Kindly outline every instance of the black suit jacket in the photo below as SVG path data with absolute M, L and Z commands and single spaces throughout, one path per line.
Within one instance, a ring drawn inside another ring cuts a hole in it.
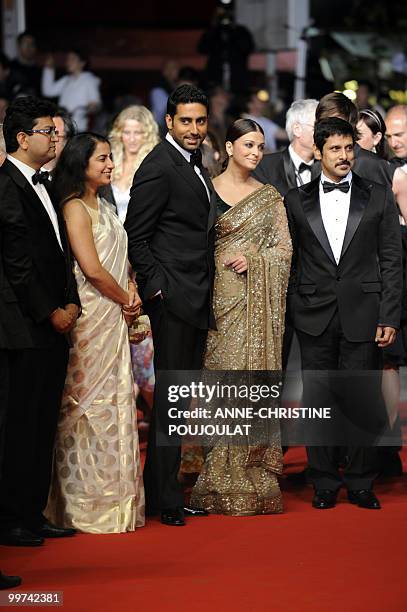
M 289 148 L 274 153 L 266 154 L 261 161 L 253 173 L 256 179 L 265 184 L 270 184 L 274 186 L 284 198 L 290 189 L 296 188 L 297 184 L 294 164 L 289 153 Z M 321 171 L 319 163 L 314 162 L 311 171 L 311 179 L 316 178 Z
M 147 156 L 135 174 L 125 225 L 129 240 L 129 257 L 136 274 L 142 300 L 147 300 L 161 290 L 167 308 L 183 320 L 202 330 L 215 325 L 211 302 L 212 285 L 214 273 L 214 225 L 216 218 L 216 204 L 213 189 L 205 170 L 204 175 L 211 194 L 210 202 L 204 186 L 193 168 L 172 144 L 165 139 Z
M 49 316 L 56 308 L 64 306 L 68 303 L 80 304 L 75 280 L 72 271 L 72 265 L 63 217 L 59 209 L 55 208 L 57 214 L 61 239 L 64 251 L 62 251 L 55 234 L 54 229 L 41 201 L 25 177 L 12 162 L 6 160 L 0 170 L 0 206 L 4 208 L 6 216 L 11 220 L 10 210 L 14 203 L 22 209 L 28 237 L 25 245 L 15 246 L 12 260 L 17 261 L 19 257 L 28 257 L 31 268 L 28 284 L 25 282 L 23 291 L 18 274 L 10 274 L 9 280 L 18 298 L 35 347 L 39 348 L 52 346 L 59 335 L 54 330 L 49 320 Z
M 362 342 L 374 340 L 377 324 L 398 328 L 400 323 L 402 287 L 401 241 L 397 212 L 391 192 L 384 186 L 361 178 L 353 173 L 349 214 L 341 256 L 338 266 L 334 258 L 322 220 L 319 197 L 319 178 L 300 188 L 290 191 L 285 200 L 293 243 L 293 262 L 289 287 L 288 306 L 294 328 L 315 336 L 320 335 L 326 328 L 337 308 L 345 336 L 349 341 Z
M 18 303 L 17 292 L 20 297 L 24 295 L 29 285 L 32 271 L 31 262 L 28 252 L 29 237 L 22 209 L 17 201 L 10 197 L 12 193 L 7 193 L 8 189 L 2 189 L 3 177 L 0 176 L 0 312 L 0 349 L 19 349 L 31 347 L 32 342 L 27 325 Z M 13 279 L 15 291 L 9 282 L 9 278 Z

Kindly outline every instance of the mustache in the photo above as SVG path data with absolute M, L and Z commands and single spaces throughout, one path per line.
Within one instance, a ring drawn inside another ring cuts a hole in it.
M 346 161 L 342 161 L 344 162 L 340 162 L 335 165 L 335 167 L 342 166 L 348 166 L 349 168 L 350 164 L 350 163 Z

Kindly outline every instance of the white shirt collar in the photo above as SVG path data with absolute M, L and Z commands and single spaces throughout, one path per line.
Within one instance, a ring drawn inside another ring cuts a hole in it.
M 347 182 L 351 183 L 352 181 L 352 171 L 348 171 L 350 172 L 338 182 Z M 332 183 L 333 181 L 327 177 L 325 176 L 323 172 L 321 172 L 321 178 L 320 176 L 321 185 L 324 181 Z
M 292 145 L 290 143 L 289 148 L 289 153 L 292 160 L 296 169 L 297 170 L 298 170 L 301 163 L 303 163 L 309 166 L 309 170 L 311 171 L 311 168 L 313 164 L 314 160 L 312 160 L 308 162 L 302 159 L 295 151 Z
M 174 139 L 171 134 L 168 131 L 166 135 L 166 140 L 169 142 L 181 153 L 188 163 L 190 162 L 191 153 L 182 148 Z
M 32 184 L 32 178 L 33 176 L 36 172 L 37 171 L 25 163 L 10 155 L 7 155 L 7 159 L 17 167 L 28 181 Z

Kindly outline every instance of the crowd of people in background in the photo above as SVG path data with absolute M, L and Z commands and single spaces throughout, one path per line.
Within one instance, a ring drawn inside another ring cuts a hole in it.
M 156 382 L 152 356 L 157 370 L 285 370 L 295 332 L 299 337 L 304 369 L 384 369 L 371 385 L 384 398 L 386 419 L 378 405 L 374 433 L 393 441 L 381 447 L 379 459 L 355 446 L 342 454 L 330 446 L 307 449 L 310 468 L 305 478 L 315 487 L 314 508 L 334 508 L 339 487 L 345 482 L 350 502 L 365 508 L 381 508 L 371 488 L 376 474 L 400 476 L 399 368 L 407 363 L 407 307 L 405 300 L 407 197 L 407 106 L 393 106 L 385 116 L 360 96 L 360 108 L 339 92 L 320 99 L 295 100 L 287 110 L 283 126 L 272 120 L 267 92 L 236 87 L 236 97 L 218 83 L 202 92 L 199 73 L 168 59 L 146 105 L 131 103 L 103 122 L 100 79 L 88 70 L 87 59 L 79 49 L 67 51 L 66 75 L 56 78 L 51 56 L 42 68 L 37 64 L 35 36 L 25 31 L 18 38 L 18 57 L 12 61 L 0 53 L 0 115 L 3 126 L 4 163 L 0 172 L 1 275 L 2 317 L 10 317 L 9 330 L 0 329 L 0 356 L 10 405 L 0 486 L 0 545 L 41 546 L 46 538 L 73 536 L 75 532 L 110 533 L 132 531 L 144 524 L 144 494 L 136 420 L 150 428 L 145 472 L 146 514 L 159 514 L 164 525 L 184 526 L 186 517 L 212 513 L 240 515 L 282 512 L 283 506 L 277 478 L 284 466 L 278 427 L 271 432 L 270 447 L 213 445 L 209 453 L 199 455 L 197 479 L 188 507 L 178 477 L 181 460 L 180 445 L 156 444 L 168 423 L 164 375 Z M 335 206 L 341 200 L 354 224 L 351 236 L 346 227 L 348 217 L 329 227 L 325 205 Z M 362 283 L 363 312 L 360 320 L 342 304 L 357 305 L 355 277 Z M 371 196 L 372 217 L 367 224 L 360 213 Z M 142 298 L 147 331 L 137 335 Z M 19 580 L 0 575 L 0 588 L 17 585 Z M 315 380 L 303 385 L 311 403 L 316 390 Z M 321 297 L 313 279 L 314 273 L 328 287 Z M 357 228 L 370 243 L 370 259 L 362 239 L 353 239 Z M 343 262 L 341 290 L 333 274 Z M 381 290 L 385 296 L 378 322 L 376 314 Z M 253 44 L 244 34 L 246 61 Z M 31 391 L 29 420 L 26 412 L 27 388 Z M 376 345 L 366 350 L 374 326 Z M 349 356 L 356 343 L 360 349 L 357 358 Z M 285 316 L 287 286 L 291 311 Z M 322 273 L 318 261 L 327 256 Z M 199 43 L 204 52 L 208 36 Z M 376 348 L 383 348 L 383 364 Z M 322 214 L 314 212 L 319 200 Z

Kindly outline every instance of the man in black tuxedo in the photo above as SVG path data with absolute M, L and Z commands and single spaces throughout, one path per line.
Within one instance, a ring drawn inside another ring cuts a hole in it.
M 324 401 L 339 398 L 339 406 L 349 421 L 371 435 L 366 436 L 372 443 L 363 447 L 353 443 L 348 450 L 348 462 L 342 479 L 338 472 L 333 445 L 308 447 L 309 475 L 315 489 L 313 506 L 320 509 L 334 507 L 337 493 L 343 482 L 347 488 L 350 501 L 366 508 L 381 508 L 371 489 L 377 467 L 377 450 L 373 445 L 374 439 L 386 427 L 386 415 L 381 396 L 381 349 L 393 343 L 399 325 L 402 281 L 400 235 L 396 207 L 390 190 L 384 186 L 361 178 L 353 172 L 355 134 L 351 125 L 339 118 L 329 118 L 316 123 L 314 136 L 316 158 L 321 160 L 322 173 L 320 178 L 287 194 L 286 203 L 294 250 L 288 305 L 301 348 L 305 406 L 330 406 Z M 372 404 L 358 391 L 359 400 L 350 398 L 348 390 L 358 390 L 351 372 L 369 370 L 368 385 L 363 380 Z M 325 387 L 326 377 L 309 379 L 306 372 L 315 370 L 346 371 L 340 389 L 334 379 Z M 335 387 L 340 396 L 331 394 Z
M 147 511 L 150 515 L 160 510 L 162 523 L 178 526 L 184 524 L 184 514 L 206 514 L 198 509 L 185 509 L 182 490 L 177 479 L 180 462 L 180 445 L 174 446 L 168 434 L 168 409 L 175 406 L 167 401 L 167 385 L 178 370 L 197 370 L 201 368 L 208 328 L 214 328 L 215 324 L 211 303 L 212 282 L 214 271 L 214 227 L 216 208 L 211 182 L 201 163 L 200 145 L 207 135 L 208 99 L 200 89 L 190 85 L 180 85 L 168 98 L 166 121 L 168 130 L 166 138 L 145 159 L 135 175 L 125 225 L 129 240 L 129 259 L 136 273 L 144 309 L 150 318 L 154 342 L 156 379 L 152 424 L 150 429 L 144 477 Z
M 34 546 L 41 545 L 44 538 L 72 535 L 75 530 L 66 530 L 50 524 L 42 514 L 47 502 L 50 480 L 54 439 L 67 365 L 69 346 L 68 335 L 79 313 L 80 303 L 72 270 L 70 255 L 61 212 L 53 204 L 47 189 L 47 174 L 39 171 L 54 155 L 57 137 L 52 119 L 54 108 L 51 103 L 32 97 L 18 98 L 7 110 L 3 130 L 8 156 L 0 170 L 0 206 L 9 212 L 14 204 L 22 208 L 29 237 L 26 243 L 31 269 L 28 285 L 23 292 L 17 290 L 20 279 L 17 268 L 7 279 L 15 290 L 32 340 L 32 348 L 13 351 L 10 368 L 10 403 L 8 423 L 6 432 L 3 476 L 0 482 L 0 543 L 12 545 Z
M 13 351 L 32 347 L 32 342 L 26 322 L 20 309 L 15 291 L 23 296 L 29 285 L 31 272 L 30 258 L 28 251 L 29 235 L 25 223 L 22 209 L 19 207 L 19 203 L 9 198 L 1 199 L 0 210 L 0 477 L 1 477 L 4 448 L 4 440 L 9 402 L 10 372 L 10 361 Z M 7 576 L 0 572 L 0 589 L 12 588 L 21 585 L 21 579 L 17 576 Z M 9 276 L 14 278 L 14 292 L 8 280 Z M 2 177 L 0 177 L 0 186 L 2 183 Z
M 294 101 L 286 114 L 286 131 L 291 144 L 286 149 L 265 155 L 253 174 L 261 183 L 273 185 L 284 198 L 289 190 L 307 183 L 320 174 L 320 165 L 314 163 L 313 137 L 313 131 L 315 120 L 315 111 L 318 104 L 317 100 L 308 99 Z

